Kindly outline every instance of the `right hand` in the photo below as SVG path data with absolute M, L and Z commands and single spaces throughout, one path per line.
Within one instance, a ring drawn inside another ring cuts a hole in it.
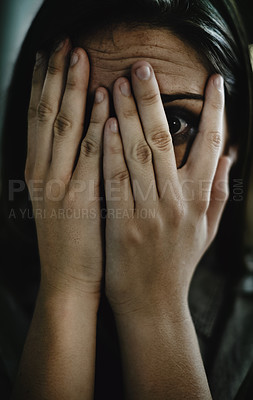
M 41 265 L 41 283 L 56 290 L 65 291 L 70 287 L 79 291 L 99 295 L 102 275 L 102 244 L 99 188 L 101 177 L 102 137 L 105 123 L 109 116 L 109 101 L 107 91 L 103 88 L 98 88 L 96 92 L 98 101 L 95 100 L 87 133 L 82 141 L 89 76 L 89 62 L 86 52 L 81 48 L 75 49 L 71 58 L 78 56 L 78 62 L 74 65 L 69 64 L 70 41 L 66 39 L 62 48 L 52 54 L 47 65 L 46 59 L 40 54 L 41 62 L 36 63 L 33 75 L 32 88 L 28 119 L 28 151 L 26 163 L 25 176 L 32 202 L 37 231 Z M 104 101 L 98 102 L 102 97 Z

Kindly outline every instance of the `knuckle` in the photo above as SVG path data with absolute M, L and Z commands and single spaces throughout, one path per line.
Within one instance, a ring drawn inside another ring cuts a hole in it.
M 160 97 L 160 94 L 158 92 L 154 91 L 149 91 L 144 94 L 143 95 L 141 99 L 141 103 L 145 106 L 151 106 L 155 104 L 159 101 Z
M 152 154 L 150 149 L 148 145 L 143 141 L 140 141 L 136 143 L 136 144 L 133 148 L 133 152 L 132 157 L 142 164 L 145 164 L 151 162 L 152 158 Z
M 90 129 L 95 129 L 99 127 L 102 127 L 102 125 L 101 121 L 98 117 L 98 116 L 91 115 L 89 126 Z
M 110 153 L 113 155 L 122 155 L 123 157 L 123 152 L 121 147 L 114 146 L 110 146 Z
M 122 182 L 127 181 L 125 180 L 129 179 L 129 174 L 127 169 L 123 170 L 121 170 L 117 172 L 112 174 L 112 176 L 111 180 L 114 181 L 121 183 Z
M 41 122 L 43 122 L 51 118 L 54 113 L 54 111 L 52 107 L 46 102 L 45 101 L 41 101 L 38 106 L 37 113 L 38 120 Z
M 215 149 L 215 150 L 219 149 L 222 143 L 222 133 L 219 131 L 205 131 L 204 130 L 203 135 L 207 142 L 207 144 L 211 150 Z
M 55 65 L 51 63 L 49 63 L 48 68 L 48 73 L 53 76 L 54 76 L 62 72 L 62 71 L 61 67 Z
M 100 150 L 100 146 L 99 145 L 95 139 L 91 137 L 85 137 L 82 142 L 81 146 L 81 150 L 82 154 L 86 157 L 99 154 Z
M 131 119 L 136 117 L 136 110 L 134 109 L 125 109 L 121 112 L 123 113 L 123 117 L 126 119 Z
M 163 151 L 167 151 L 171 149 L 173 147 L 172 140 L 171 136 L 168 131 L 167 131 L 162 128 L 161 129 L 160 131 L 158 128 L 157 132 L 151 135 L 151 141 L 159 150 Z
M 54 132 L 56 136 L 62 136 L 66 132 L 71 130 L 72 128 L 72 123 L 69 118 L 68 118 L 63 115 L 59 114 L 56 119 L 54 125 Z
M 77 80 L 76 80 L 72 78 L 73 79 L 68 79 L 66 83 L 66 89 L 72 91 L 70 90 L 74 90 L 78 88 L 78 84 Z

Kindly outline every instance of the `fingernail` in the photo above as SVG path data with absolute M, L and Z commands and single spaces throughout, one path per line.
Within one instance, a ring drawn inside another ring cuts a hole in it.
M 97 90 L 95 96 L 95 103 L 98 104 L 103 102 L 104 98 L 105 97 L 103 92 L 99 90 Z
M 233 165 L 233 160 L 228 156 L 226 156 L 226 157 L 228 161 L 227 168 L 227 172 L 229 173 Z
M 126 97 L 129 97 L 131 94 L 130 86 L 128 82 L 123 82 L 119 87 L 122 94 L 123 95 Z
M 60 40 L 60 44 L 59 42 L 55 49 L 55 52 L 58 52 L 59 51 L 64 47 L 66 39 L 65 39 L 61 41 Z
M 230 147 L 228 154 L 228 156 L 231 162 L 231 166 L 235 164 L 237 160 L 237 151 L 234 147 Z
M 118 132 L 118 128 L 117 121 L 114 119 L 112 119 L 109 124 L 110 131 L 111 130 L 113 133 L 117 133 Z
M 151 75 L 151 71 L 149 66 L 142 66 L 138 68 L 135 72 L 137 76 L 140 80 L 147 80 L 149 79 Z
M 79 55 L 75 52 L 73 52 L 71 56 L 70 65 L 72 67 L 77 64 L 77 63 L 79 59 Z
M 40 51 L 38 51 L 36 55 L 36 59 L 35 64 L 37 66 L 41 65 L 42 62 L 44 58 L 44 54 Z
M 224 80 L 222 76 L 220 75 L 219 75 L 215 77 L 214 80 L 214 84 L 218 91 L 222 91 L 223 89 L 224 84 Z

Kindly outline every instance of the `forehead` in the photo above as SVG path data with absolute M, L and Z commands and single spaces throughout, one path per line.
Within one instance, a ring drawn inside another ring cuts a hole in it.
M 123 76 L 130 77 L 131 66 L 136 62 L 140 60 L 146 60 L 151 64 L 155 72 L 157 78 L 161 93 L 170 94 L 181 92 L 188 92 L 199 94 L 203 94 L 206 81 L 209 74 L 206 66 L 197 52 L 188 44 L 184 42 L 167 29 L 161 28 L 154 28 L 140 27 L 131 29 L 126 26 L 122 25 L 113 29 L 102 30 L 92 35 L 80 38 L 76 45 L 84 48 L 87 52 L 89 56 L 91 66 L 90 85 L 90 92 L 94 92 L 99 85 L 107 88 L 111 91 L 114 83 L 117 78 Z

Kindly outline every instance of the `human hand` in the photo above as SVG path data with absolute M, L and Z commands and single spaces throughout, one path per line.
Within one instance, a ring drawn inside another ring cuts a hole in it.
M 186 163 L 181 169 L 177 169 L 173 145 L 154 72 L 147 62 L 136 62 L 132 69 L 132 85 L 138 111 L 127 79 L 119 78 L 114 85 L 114 102 L 117 118 L 106 122 L 104 141 L 104 158 L 103 163 L 108 217 L 106 221 L 106 293 L 115 314 L 138 314 L 155 315 L 158 309 L 176 314 L 187 308 L 187 299 L 189 286 L 195 267 L 215 236 L 228 195 L 228 178 L 231 162 L 230 157 L 220 156 L 224 140 L 224 91 L 222 78 L 216 75 L 210 77 L 205 94 L 205 100 L 198 133 Z M 142 80 L 137 77 L 136 72 L 140 66 L 145 67 L 141 71 L 142 76 L 150 70 L 150 76 Z M 206 183 L 202 192 L 200 183 Z M 146 211 L 142 219 L 142 210 Z M 120 90 L 123 86 L 123 95 Z
M 28 151 L 26 165 L 25 176 L 31 197 L 36 224 L 41 264 L 41 275 L 42 283 L 61 291 L 73 288 L 78 291 L 99 295 L 102 275 L 102 251 L 99 189 L 101 173 L 102 136 L 105 123 L 109 115 L 109 104 L 107 91 L 101 87 L 97 89 L 91 117 L 86 136 L 82 139 L 85 115 L 86 101 L 89 78 L 89 62 L 86 52 L 81 48 L 75 49 L 69 64 L 69 56 L 71 48 L 70 41 L 66 39 L 61 48 L 56 49 L 50 58 L 47 66 L 46 57 L 40 54 L 34 70 L 28 120 Z

